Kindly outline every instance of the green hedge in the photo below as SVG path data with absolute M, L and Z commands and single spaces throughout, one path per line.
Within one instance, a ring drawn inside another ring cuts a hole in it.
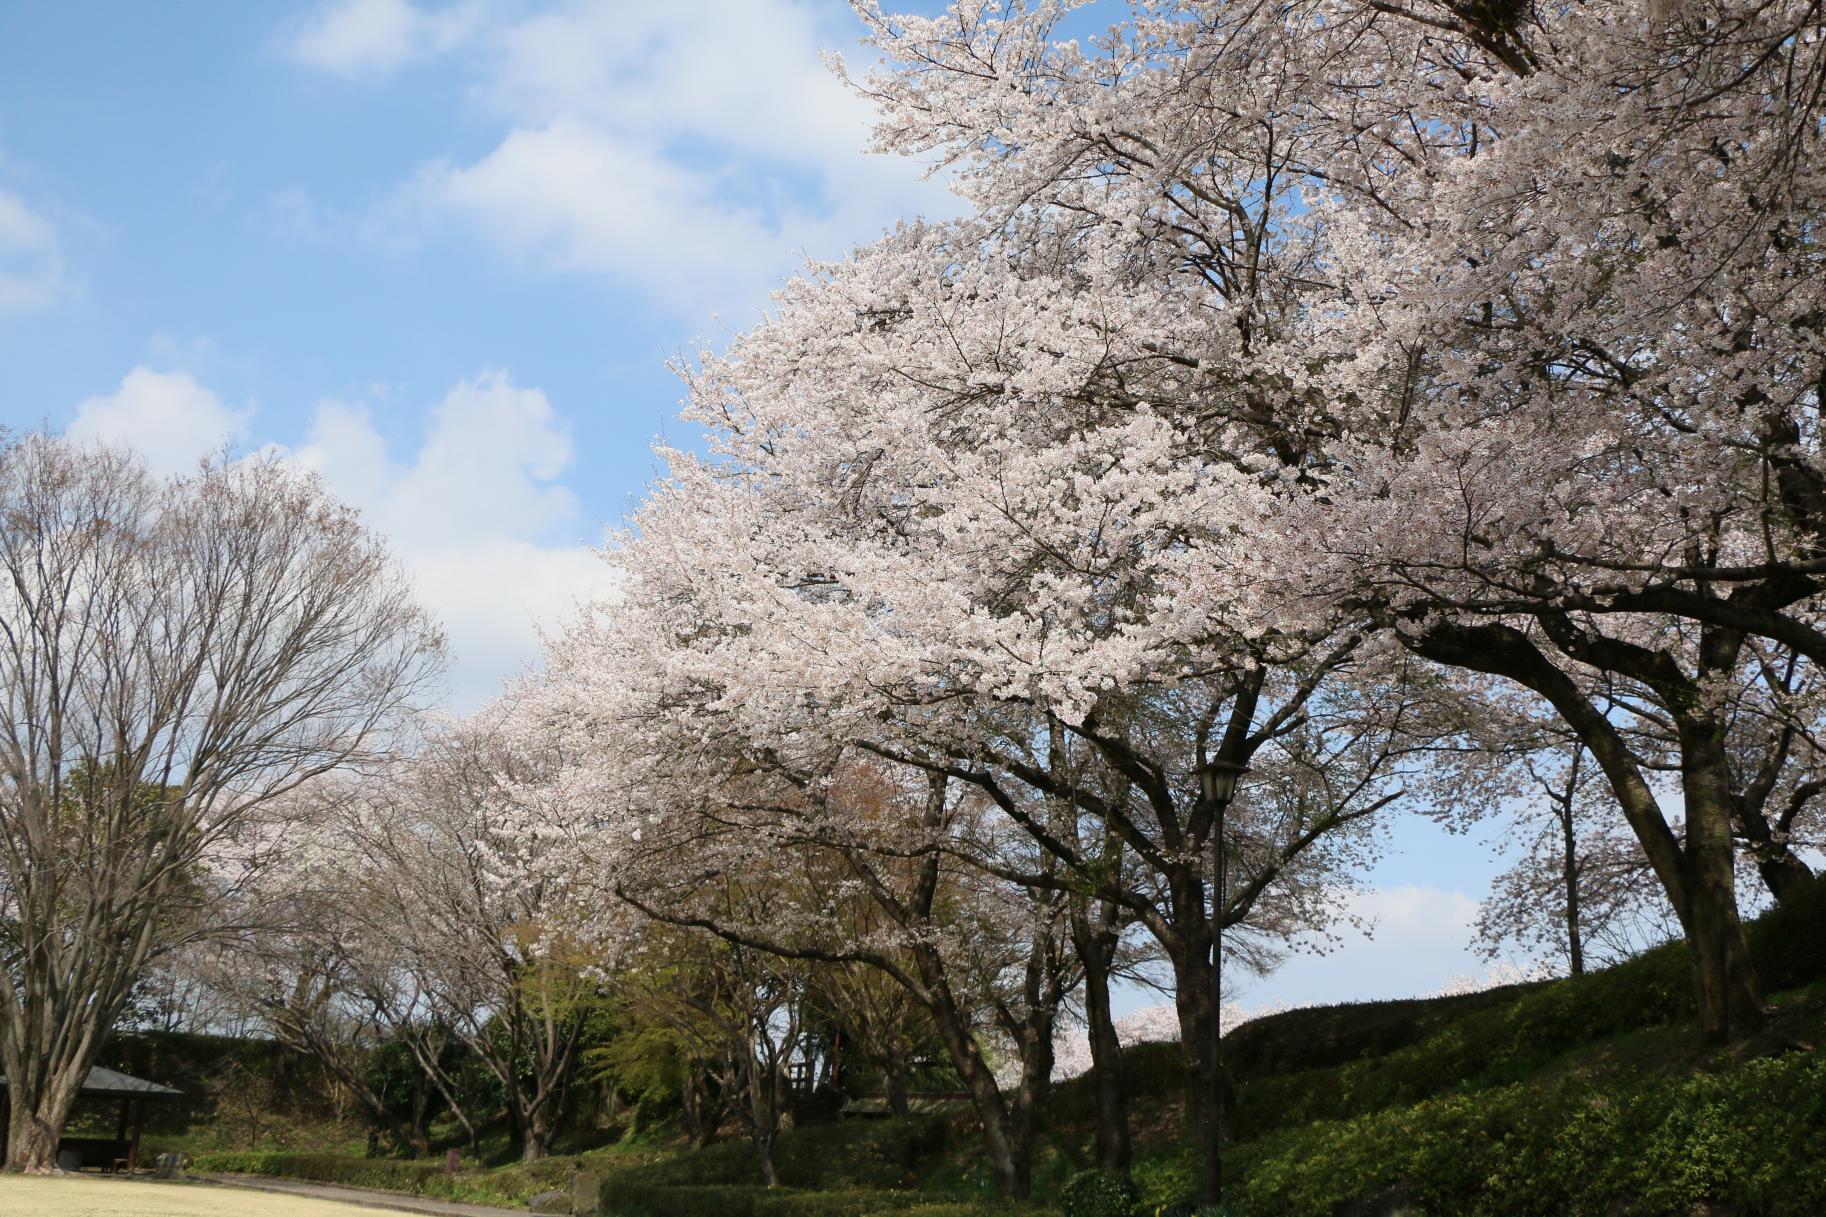
M 1576 978 L 1470 996 L 1479 1000 L 1422 1003 L 1409 1010 L 1368 1010 L 1369 1021 L 1377 1026 L 1368 1039 L 1398 1039 L 1409 1030 L 1428 1029 L 1425 1037 L 1384 1054 L 1364 1056 L 1341 1064 L 1243 1079 L 1238 1086 L 1233 1128 L 1243 1141 L 1312 1121 L 1342 1119 L 1457 1092 L 1484 1090 L 1520 1081 L 1569 1050 L 1607 1037 L 1664 1026 L 1693 1017 L 1691 975 L 1685 943 L 1673 942 L 1609 968 Z M 1747 933 L 1764 991 L 1771 994 L 1812 982 L 1826 974 L 1826 881 L 1817 881 L 1789 901 L 1749 923 Z M 1263 1037 L 1289 1039 L 1303 1026 L 1304 1010 L 1263 1020 L 1249 1059 L 1299 1059 L 1293 1049 L 1266 1050 Z M 1441 1014 L 1452 1011 L 1459 1015 L 1442 1023 Z M 1329 1042 L 1316 1051 L 1333 1051 Z
M 892 1189 L 907 1186 L 920 1166 L 945 1149 L 949 1134 L 948 1124 L 941 1117 L 921 1116 L 904 1120 L 850 1121 L 797 1128 L 777 1139 L 774 1162 L 782 1185 L 800 1189 Z M 746 1139 L 734 1138 L 633 1169 L 628 1178 L 645 1184 L 691 1186 L 759 1186 L 762 1180 L 757 1153 Z
M 237 1173 L 281 1177 L 415 1194 L 423 1193 L 427 1182 L 444 1174 L 442 1163 L 428 1160 L 406 1160 L 276 1151 L 203 1152 L 190 1157 L 190 1169 L 201 1173 Z
M 1674 1217 L 1708 1202 L 1740 1217 L 1818 1217 L 1826 1205 L 1826 1071 L 1826 1061 L 1812 1052 L 1754 1061 L 1719 1074 L 1653 1079 L 1631 1088 L 1568 1083 L 1550 1091 L 1519 1085 L 1294 1129 L 1230 1151 L 1227 1194 L 1239 1217 L 1324 1217 L 1375 1198 L 1401 1199 L 1417 1211 L 1435 1217 L 1495 1217 L 1512 1214 L 1565 1214 L 1571 1217 Z
M 599 1202 L 604 1217 L 1014 1217 L 1023 1207 L 988 1201 L 945 1201 L 911 1192 L 846 1189 L 822 1191 L 715 1184 L 653 1184 L 613 1178 L 603 1184 Z

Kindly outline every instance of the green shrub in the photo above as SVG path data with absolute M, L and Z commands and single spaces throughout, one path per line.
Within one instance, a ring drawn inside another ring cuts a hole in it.
M 604 1183 L 600 1195 L 599 1208 L 604 1217 L 755 1217 L 754 1198 L 765 1189 L 724 1185 L 657 1185 L 628 1181 L 612 1180 Z
M 429 1160 L 378 1159 L 334 1154 L 312 1154 L 277 1151 L 205 1152 L 191 1156 L 190 1169 L 203 1173 L 237 1173 L 272 1176 L 414 1194 L 422 1193 L 428 1181 L 443 1175 L 442 1163 Z
M 921 1165 L 946 1147 L 948 1128 L 943 1118 L 917 1115 L 907 1119 L 848 1121 L 797 1128 L 777 1140 L 774 1159 L 782 1183 L 790 1187 L 833 1189 L 873 1188 L 894 1189 L 908 1185 Z
M 762 1182 L 759 1161 L 753 1146 L 746 1139 L 720 1141 L 702 1148 L 664 1158 L 633 1171 L 629 1180 L 657 1186 L 759 1186 Z M 777 1155 L 787 1138 L 783 1137 L 776 1147 Z
M 947 1124 L 939 1117 L 922 1116 L 904 1120 L 850 1121 L 794 1129 L 778 1138 L 773 1156 L 781 1184 L 796 1189 L 894 1189 L 906 1186 L 923 1163 L 945 1148 L 948 1134 Z M 748 1140 L 728 1140 L 637 1168 L 632 1177 L 645 1184 L 689 1186 L 704 1185 L 761 1186 L 762 1179 L 758 1157 Z
M 761 1192 L 754 1200 L 754 1217 L 874 1217 L 878 1214 L 891 1214 L 896 1217 L 918 1204 L 921 1198 L 916 1192 L 888 1192 L 853 1189 L 830 1191 L 795 1191 L 777 1189 Z
M 1136 1217 L 1140 1207 L 1140 1194 L 1135 1184 L 1127 1177 L 1110 1171 L 1091 1170 L 1079 1173 L 1066 1183 L 1060 1194 L 1060 1203 L 1064 1217 Z
M 1723 1073 L 1649 1079 L 1633 1086 L 1565 1083 L 1555 1088 L 1513 1086 L 1289 1130 L 1231 1151 L 1226 1193 L 1237 1213 L 1250 1217 L 1323 1217 L 1373 1198 L 1398 1196 L 1423 1214 L 1477 1217 L 1538 1213 L 1588 1217 L 1674 1217 L 1711 1203 L 1741 1217 L 1810 1217 L 1826 1211 L 1826 1160 L 1816 1150 L 1826 1139 L 1826 1060 L 1798 1052 L 1781 1059 L 1754 1061 Z
M 1035 1212 L 1031 1208 L 1006 1201 L 970 1200 L 918 1203 L 906 1209 L 885 1209 L 872 1211 L 866 1217 L 1018 1217 Z
M 1203 1180 L 1203 1154 L 1193 1149 L 1189 1148 L 1137 1159 L 1132 1165 L 1131 1175 L 1139 1192 L 1141 1211 L 1149 1217 L 1160 1217 L 1170 1211 L 1196 1208 Z
M 604 1182 L 599 1203 L 604 1217 L 898 1217 L 915 1211 L 929 1217 L 953 1217 L 944 1211 L 955 1206 L 936 1204 L 916 1193 L 846 1189 L 825 1191 L 718 1185 L 658 1185 L 612 1180 Z M 957 1217 L 991 1217 L 987 1206 L 957 1205 Z M 993 1217 L 1007 1217 L 1006 1207 L 995 1209 Z

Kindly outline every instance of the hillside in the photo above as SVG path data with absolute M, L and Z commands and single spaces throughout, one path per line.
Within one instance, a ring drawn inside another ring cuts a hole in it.
M 1240 1027 L 1226 1042 L 1237 1091 L 1228 1164 L 1228 1211 L 1238 1217 L 1320 1217 L 1377 1213 L 1663 1215 L 1703 1212 L 1741 1217 L 1815 1217 L 1826 1205 L 1826 1074 L 1826 883 L 1804 902 L 1767 914 L 1752 926 L 1752 944 L 1774 1011 L 1764 1031 L 1724 1053 L 1699 1052 L 1679 943 L 1583 977 L 1441 998 L 1298 1009 Z M 470 1199 L 520 1202 L 584 1169 L 601 1175 L 606 1211 L 662 1217 L 865 1217 L 869 1214 L 1003 1213 L 968 1119 L 928 1117 L 904 1122 L 850 1122 L 789 1130 L 778 1148 L 784 1189 L 763 1190 L 751 1152 L 738 1137 L 695 1150 L 658 1131 L 539 1163 L 445 1176 L 437 1164 L 319 1154 L 200 1154 L 200 1168 L 306 1175 Z M 1135 1181 L 1147 1213 L 1191 1212 L 1200 1159 L 1183 1138 L 1174 1047 L 1140 1044 L 1126 1055 L 1136 1141 Z M 1088 1162 L 1092 1097 L 1085 1078 L 1058 1087 L 1036 1169 L 1035 1209 L 1056 1210 L 1062 1188 Z

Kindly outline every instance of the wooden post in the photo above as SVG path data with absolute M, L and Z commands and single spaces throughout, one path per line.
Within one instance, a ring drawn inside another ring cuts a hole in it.
M 108 1168 L 111 1172 L 116 1169 L 126 1150 L 129 1127 L 129 1109 L 133 1100 L 123 1097 L 120 1104 L 117 1134 L 115 1142 L 109 1155 Z
M 141 1098 L 133 1101 L 134 1113 L 131 1142 L 127 1157 L 127 1167 L 130 1172 L 137 1169 L 140 1144 L 143 1131 L 145 1108 L 145 1099 Z

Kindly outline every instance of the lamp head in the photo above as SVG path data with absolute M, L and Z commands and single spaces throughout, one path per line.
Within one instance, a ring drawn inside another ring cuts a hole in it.
M 1249 771 L 1248 767 L 1233 761 L 1223 760 L 1211 760 L 1202 767 L 1199 774 L 1202 795 L 1207 800 L 1227 805 L 1234 795 L 1239 778 Z

